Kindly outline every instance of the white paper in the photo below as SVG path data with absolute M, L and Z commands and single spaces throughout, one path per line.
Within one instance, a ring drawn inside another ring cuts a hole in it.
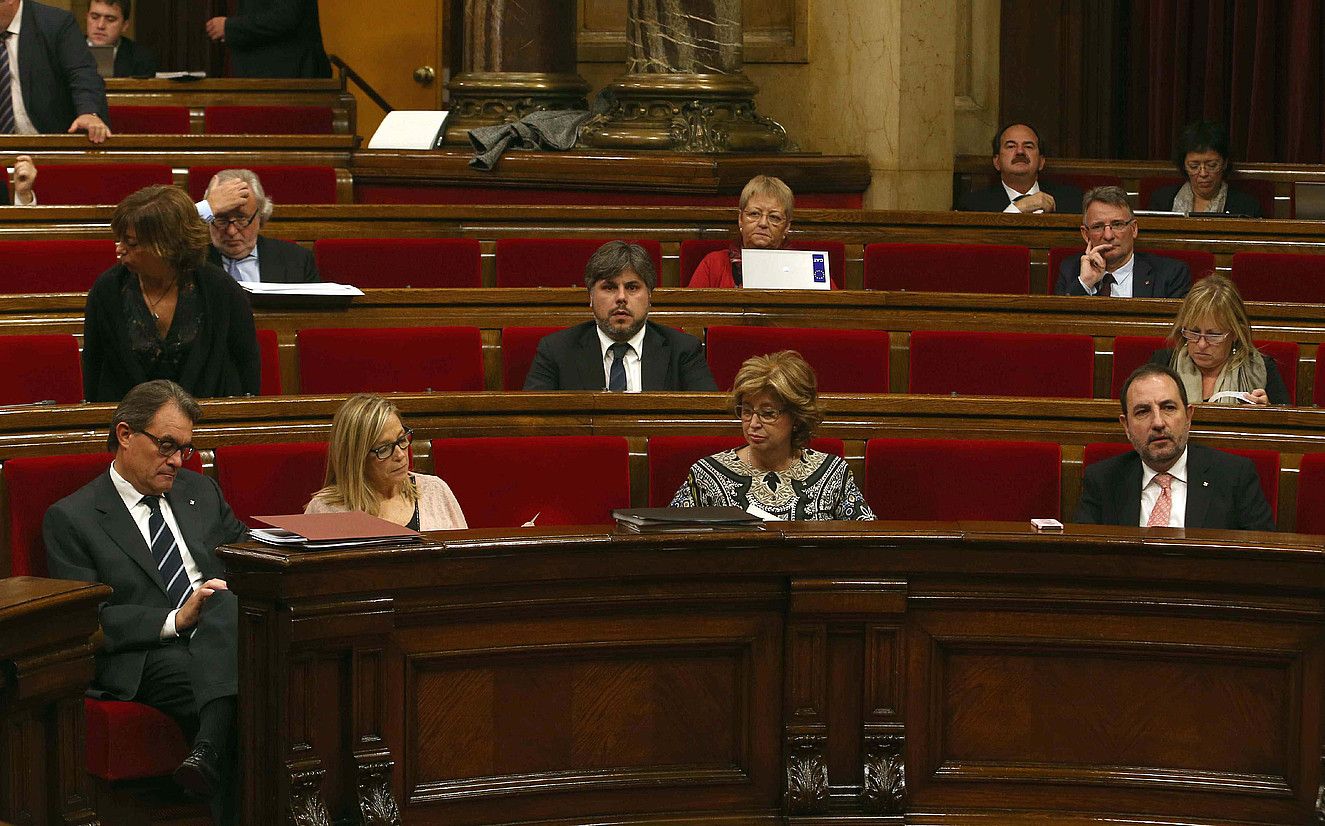
M 238 282 L 240 287 L 253 294 L 271 294 L 325 296 L 364 296 L 363 291 L 352 285 L 329 282 L 294 283 L 260 282 Z
M 449 112 L 444 110 L 395 110 L 387 114 L 368 142 L 368 149 L 407 149 L 424 150 L 431 149 L 435 146 Z

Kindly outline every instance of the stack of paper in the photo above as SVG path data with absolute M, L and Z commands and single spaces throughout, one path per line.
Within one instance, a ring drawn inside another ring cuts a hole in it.
M 639 533 L 672 532 L 676 533 L 742 530 L 763 530 L 763 524 L 760 518 L 736 507 L 716 507 L 712 508 L 647 508 L 617 509 L 612 512 L 618 525 Z
M 320 549 L 346 548 L 418 542 L 423 538 L 418 532 L 360 511 L 338 513 L 254 516 L 256 520 L 274 526 L 274 529 L 254 529 L 249 532 L 253 539 L 267 544 Z

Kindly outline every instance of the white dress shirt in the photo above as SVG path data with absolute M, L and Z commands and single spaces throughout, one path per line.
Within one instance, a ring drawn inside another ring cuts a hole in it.
M 1024 195 L 1032 195 L 1040 192 L 1037 179 L 1025 193 L 1022 193 L 1000 181 L 1010 201 L 1014 201 Z M 1020 213 L 1021 211 L 1015 203 L 1011 203 L 1002 211 L 1006 213 Z M 1033 214 L 1039 214 L 1043 213 L 1043 209 L 1033 210 Z
M 647 326 L 640 328 L 638 333 L 627 342 L 631 348 L 623 357 L 626 375 L 626 392 L 639 393 L 642 389 L 642 371 L 641 362 L 642 346 Z M 609 387 L 611 366 L 614 357 L 610 350 L 611 345 L 617 343 L 604 334 L 601 328 L 595 327 L 603 354 L 604 378 L 604 388 Z
M 1171 509 L 1169 527 L 1185 528 L 1185 515 L 1187 496 L 1187 486 L 1188 474 L 1187 469 L 1188 451 L 1184 448 L 1183 453 L 1167 472 L 1174 477 L 1170 487 Z M 1146 527 L 1151 513 L 1161 493 L 1161 486 L 1153 480 L 1159 473 L 1142 462 L 1143 472 L 1141 496 L 1141 509 L 1139 527 Z
M 12 103 L 16 134 L 37 134 L 38 131 L 28 115 L 23 99 L 19 67 L 19 43 L 23 9 L 23 2 L 20 0 L 13 19 L 7 30 L 12 33 L 6 42 L 10 70 Z
M 1133 274 L 1135 262 L 1135 254 L 1129 256 L 1127 261 L 1112 272 L 1114 280 L 1110 293 L 1110 297 L 1133 297 Z M 1099 281 L 1093 286 L 1087 286 L 1081 282 L 1088 295 L 1096 295 L 1099 290 Z

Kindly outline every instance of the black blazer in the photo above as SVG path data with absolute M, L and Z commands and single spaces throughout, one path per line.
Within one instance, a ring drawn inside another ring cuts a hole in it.
M 43 531 L 51 577 L 103 583 L 111 586 L 114 592 L 100 608 L 100 620 L 106 643 L 96 656 L 96 686 L 115 699 L 131 700 L 138 692 L 147 651 L 161 645 L 160 632 L 172 607 L 150 551 L 107 472 L 49 508 L 44 518 Z M 181 468 L 171 489 L 165 496 L 180 528 L 183 541 L 205 580 L 225 576 L 224 566 L 213 550 L 219 545 L 239 541 L 248 533 L 224 500 L 215 480 Z M 237 671 L 237 664 L 220 657 L 208 660 L 217 671 Z M 211 611 L 219 593 L 204 608 Z
M 149 48 L 126 37 L 121 37 L 116 51 L 113 72 L 113 77 L 152 77 L 158 70 L 158 59 L 154 52 Z
M 547 335 L 540 341 L 523 390 L 556 390 L 603 391 L 606 385 L 601 345 L 596 332 L 596 322 L 590 321 Z M 718 390 L 704 357 L 703 346 L 698 338 L 647 320 L 641 363 L 642 386 L 645 391 L 669 390 L 684 391 L 714 391 Z
M 1275 361 L 1272 357 L 1262 354 L 1266 368 L 1266 386 L 1263 388 L 1266 392 L 1271 404 L 1284 405 L 1290 404 L 1289 394 Z M 1172 349 L 1164 348 L 1155 351 L 1149 362 L 1169 366 L 1172 358 Z M 1245 388 L 1245 393 L 1258 388 Z M 1200 400 L 1190 400 L 1194 402 Z
M 1191 275 L 1186 262 L 1141 252 L 1134 252 L 1135 263 L 1133 268 L 1132 287 L 1133 297 L 1154 298 L 1183 298 L 1191 288 Z M 1088 296 L 1079 279 L 1080 255 L 1068 257 L 1061 264 L 1054 291 L 1054 295 Z
M 1011 203 L 1001 182 L 990 187 L 966 193 L 960 199 L 956 209 L 960 211 L 1003 212 Z M 1040 189 L 1054 197 L 1056 212 L 1069 214 L 1080 213 L 1084 193 L 1077 188 L 1066 184 L 1057 184 L 1039 178 Z
M 259 235 L 256 244 L 259 267 L 259 278 L 262 282 L 285 283 L 300 283 L 321 282 L 320 275 L 316 267 L 314 254 L 309 250 L 293 242 L 269 238 Z M 221 253 L 214 247 L 210 247 L 208 253 L 208 261 L 224 271 Z
M 109 123 L 104 81 L 98 73 L 83 33 L 69 12 L 28 0 L 23 4 L 21 30 L 19 37 L 19 75 L 25 109 L 39 133 L 65 133 L 78 115 L 94 113 Z
M 232 74 L 237 77 L 299 78 L 331 77 L 331 67 L 324 49 L 320 25 L 317 0 L 239 0 L 237 12 L 226 19 L 225 40 L 229 48 Z
M 1244 191 L 1237 189 L 1230 185 L 1227 194 L 1224 212 L 1231 214 L 1255 217 L 1263 217 L 1261 205 L 1257 198 Z M 1180 183 L 1159 188 L 1152 193 L 1147 209 L 1154 210 L 1171 211 L 1176 194 L 1182 188 Z
M 1227 529 L 1273 531 L 1275 526 L 1270 507 L 1264 497 L 1254 465 L 1249 459 L 1189 443 L 1188 448 L 1188 477 L 1185 525 L 1189 528 Z M 1138 526 L 1140 521 L 1142 466 L 1141 458 L 1134 450 L 1088 466 L 1084 473 L 1083 490 L 1074 521 L 1078 523 L 1129 526 Z

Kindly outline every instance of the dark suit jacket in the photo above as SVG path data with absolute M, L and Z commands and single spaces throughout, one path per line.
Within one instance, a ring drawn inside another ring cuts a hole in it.
M 256 247 L 258 257 L 260 281 L 278 283 L 303 283 L 320 282 L 320 275 L 316 267 L 314 254 L 305 248 L 292 242 L 269 238 L 260 235 L 257 240 Z M 224 270 L 221 253 L 214 247 L 210 247 L 208 253 L 209 261 Z
M 1011 201 L 1001 183 L 997 183 L 993 186 L 967 193 L 961 198 L 956 208 L 961 211 L 1002 212 L 1010 205 Z M 1065 184 L 1056 184 L 1041 178 L 1038 182 L 1041 190 L 1055 198 L 1057 213 L 1080 213 L 1083 196 L 1081 189 Z
M 1226 199 L 1224 213 L 1262 218 L 1262 209 L 1259 200 L 1255 197 L 1244 191 L 1237 189 L 1230 185 Z M 1181 183 L 1158 188 L 1152 193 L 1147 209 L 1154 210 L 1171 211 L 1176 194 L 1181 189 Z
M 21 30 L 19 38 L 19 75 L 25 108 L 36 129 L 42 133 L 66 133 L 76 116 L 93 112 L 109 123 L 104 81 L 97 72 L 95 62 L 87 46 L 85 36 L 69 12 L 28 0 L 23 4 Z
M 1189 528 L 1227 529 L 1273 531 L 1275 526 L 1271 510 L 1264 497 L 1254 465 L 1249 459 L 1188 443 L 1188 477 L 1185 525 Z M 1142 466 L 1141 458 L 1134 450 L 1088 466 L 1084 473 L 1083 490 L 1074 521 L 1078 523 L 1129 526 L 1138 526 L 1140 521 Z
M 152 77 L 158 70 L 158 59 L 154 52 L 147 47 L 136 43 L 131 39 L 126 37 L 121 37 L 116 51 L 113 72 L 113 77 Z
M 331 77 L 331 67 L 324 49 L 320 25 L 317 0 L 239 0 L 237 12 L 226 19 L 225 40 L 229 48 L 232 74 L 237 77 L 301 78 Z
M 557 390 L 602 391 L 606 384 L 602 352 L 594 320 L 547 335 L 540 341 L 523 390 Z M 702 343 L 696 338 L 682 332 L 648 321 L 641 357 L 642 386 L 645 391 L 669 390 L 684 391 L 714 391 L 718 389 L 705 360 Z
M 60 578 L 104 583 L 114 588 L 110 599 L 100 607 L 100 622 L 106 638 L 104 648 L 97 653 L 97 686 L 115 699 L 132 699 L 138 691 L 147 651 L 162 644 L 159 633 L 172 607 L 148 547 L 115 488 L 108 471 L 53 506 L 45 514 L 43 529 L 50 575 Z M 218 545 L 241 540 L 247 532 L 222 497 L 215 480 L 181 468 L 177 474 L 172 490 L 165 495 L 182 533 L 182 539 L 205 579 L 224 577 L 224 566 L 213 551 Z M 237 669 L 237 664 L 220 658 L 215 667 Z
M 1183 298 L 1191 287 L 1191 275 L 1186 262 L 1136 251 L 1132 280 L 1132 297 L 1153 298 Z M 1080 256 L 1072 256 L 1062 261 L 1054 291 L 1055 295 L 1086 296 L 1086 292 L 1079 279 L 1080 267 Z
M 1267 355 L 1262 354 L 1265 362 L 1266 372 L 1266 382 L 1264 388 L 1271 404 L 1282 405 L 1290 404 L 1289 393 L 1274 359 Z M 1155 350 L 1149 362 L 1169 366 L 1172 359 L 1172 350 L 1168 348 Z M 1245 388 L 1245 393 L 1258 388 Z

